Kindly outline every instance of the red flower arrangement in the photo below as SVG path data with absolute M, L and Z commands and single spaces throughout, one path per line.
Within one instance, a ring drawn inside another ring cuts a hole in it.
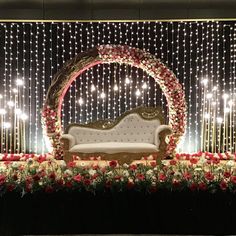
M 33 193 L 39 191 L 49 193 L 61 190 L 67 190 L 90 191 L 96 193 L 96 191 L 105 191 L 109 190 L 122 191 L 129 189 L 140 191 L 145 191 L 151 193 L 162 189 L 166 189 L 172 191 L 176 190 L 179 191 L 183 190 L 194 191 L 211 191 L 209 192 L 223 191 L 236 192 L 236 165 L 235 160 L 222 161 L 219 165 L 214 162 L 204 162 L 203 164 L 200 156 L 197 162 L 194 159 L 194 165 L 191 159 L 184 161 L 175 160 L 174 166 L 172 161 L 163 161 L 161 165 L 153 165 L 148 161 L 142 164 L 136 164 L 119 166 L 116 161 L 111 161 L 105 166 L 101 167 L 97 165 L 84 166 L 75 161 L 69 165 L 66 166 L 63 161 L 57 161 L 53 158 L 47 157 L 45 162 L 40 162 L 35 158 L 28 158 L 25 164 L 18 162 L 13 162 L 9 161 L 0 165 L 0 194 L 10 191 L 14 191 L 19 192 L 23 195 L 27 193 Z

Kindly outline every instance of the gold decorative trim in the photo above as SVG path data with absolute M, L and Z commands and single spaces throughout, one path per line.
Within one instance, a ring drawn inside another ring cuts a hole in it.
M 86 124 L 79 124 L 75 123 L 71 124 L 68 125 L 65 131 L 65 134 L 69 134 L 68 133 L 71 127 L 83 127 L 96 129 L 105 130 L 111 129 L 121 122 L 125 117 L 131 114 L 138 114 L 142 119 L 147 120 L 153 120 L 157 119 L 160 120 L 160 124 L 164 124 L 164 119 L 163 117 L 161 108 L 157 107 L 148 107 L 140 106 L 138 107 L 127 111 L 120 116 L 113 120 L 107 119 L 109 120 L 101 120 L 93 122 Z
M 65 162 L 67 162 L 67 163 L 72 160 L 74 155 L 78 156 L 82 159 L 80 160 L 90 160 L 87 158 L 96 157 L 101 157 L 101 160 L 104 161 L 108 161 L 115 160 L 120 164 L 125 164 L 123 163 L 130 164 L 135 160 L 141 160 L 142 157 L 147 157 L 151 155 L 153 155 L 155 161 L 156 157 L 156 156 L 160 156 L 156 153 L 129 153 L 124 152 L 111 154 L 103 153 L 88 153 L 72 152 L 66 151 L 64 157 Z

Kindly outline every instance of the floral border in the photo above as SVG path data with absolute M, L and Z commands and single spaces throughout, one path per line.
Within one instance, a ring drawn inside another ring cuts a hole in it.
M 174 133 L 170 137 L 167 149 L 167 155 L 172 155 L 181 137 L 184 133 L 186 128 L 186 103 L 183 89 L 180 83 L 171 70 L 170 70 L 153 55 L 143 50 L 125 45 L 124 46 L 118 45 L 99 45 L 93 52 L 94 55 L 84 67 L 89 67 L 96 64 L 103 63 L 111 63 L 128 64 L 143 69 L 149 75 L 155 79 L 155 80 L 160 86 L 167 100 L 169 112 L 169 123 Z M 50 90 L 49 90 L 45 105 L 42 112 L 44 133 L 48 136 L 53 146 L 55 159 L 59 159 L 63 156 L 62 148 L 60 144 L 61 128 L 61 119 L 60 114 L 61 110 L 60 103 L 54 101 L 61 101 L 68 87 L 76 77 L 84 71 L 83 66 L 81 69 L 81 61 L 88 55 L 84 54 L 83 56 L 79 56 L 79 60 L 75 59 L 66 64 L 60 72 L 55 77 L 56 82 L 59 79 L 58 83 L 53 83 L 54 89 L 50 97 Z M 62 88 L 61 84 L 58 84 L 62 81 L 67 84 L 66 88 Z M 73 70 L 70 68 L 76 68 Z M 61 74 L 61 77 L 57 76 Z M 75 78 L 71 79 L 71 77 Z
M 43 192 L 51 193 L 52 192 L 76 190 L 77 191 L 88 191 L 96 194 L 96 192 L 116 191 L 118 192 L 130 190 L 139 191 L 150 193 L 165 189 L 169 191 L 181 191 L 185 190 L 196 191 L 208 191 L 212 193 L 219 191 L 236 192 L 236 158 L 229 160 L 221 160 L 220 157 L 209 155 L 207 153 L 199 154 L 194 155 L 183 161 L 177 159 L 165 160 L 158 166 L 155 160 L 143 162 L 142 164 L 135 164 L 119 166 L 116 160 L 107 162 L 107 165 L 101 166 L 94 163 L 91 165 L 87 165 L 74 161 L 70 162 L 66 165 L 64 161 L 57 161 L 52 157 L 39 155 L 37 156 L 28 156 L 25 162 L 16 162 L 6 161 L 0 164 L 0 196 L 7 192 L 18 192 L 23 196 L 28 193 Z

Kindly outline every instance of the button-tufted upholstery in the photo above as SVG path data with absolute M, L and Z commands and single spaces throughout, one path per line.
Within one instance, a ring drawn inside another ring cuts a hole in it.
M 71 127 L 68 133 L 75 137 L 76 144 L 98 143 L 109 142 L 135 143 L 149 143 L 154 144 L 155 140 L 154 139 L 154 135 L 155 131 L 160 124 L 160 120 L 145 120 L 141 118 L 138 114 L 130 114 L 120 121 L 116 126 L 111 129 L 105 130 L 101 130 L 84 127 Z
M 67 130 L 66 134 L 62 135 L 62 141 L 64 144 L 64 155 L 68 156 L 68 157 L 74 154 L 79 153 L 79 155 L 84 154 L 102 154 L 131 153 L 143 153 L 150 154 L 157 153 L 159 150 L 160 141 L 159 136 L 160 132 L 166 130 L 171 131 L 170 127 L 166 125 L 162 125 L 158 117 L 153 118 L 144 118 L 135 110 L 129 113 L 124 115 L 119 121 L 116 125 L 110 126 L 113 128 L 92 128 L 85 126 L 81 125 L 70 125 Z

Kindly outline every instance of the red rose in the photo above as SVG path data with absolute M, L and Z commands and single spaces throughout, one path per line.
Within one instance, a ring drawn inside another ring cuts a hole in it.
M 88 186 L 89 185 L 90 185 L 92 181 L 89 179 L 85 179 L 84 182 L 84 184 Z
M 169 164 L 170 162 L 170 165 L 176 165 L 177 164 L 176 160 L 170 160 Z
M 98 170 L 99 168 L 99 166 L 98 165 L 94 165 L 93 167 L 92 165 L 93 170 Z
M 73 177 L 73 179 L 77 182 L 81 182 L 82 178 L 83 177 L 79 174 Z
M 109 162 L 109 166 L 113 168 L 115 168 L 117 165 L 118 164 L 117 161 L 113 160 Z
M 205 178 L 210 181 L 212 181 L 214 179 L 214 175 L 210 172 L 206 172 L 205 174 Z
M 40 180 L 40 176 L 37 174 L 36 174 L 32 176 L 33 180 L 35 181 L 39 181 Z
M 17 174 L 14 174 L 13 176 L 13 180 L 16 181 L 18 178 Z
M 53 180 L 57 177 L 56 176 L 54 172 L 52 172 L 51 174 L 50 172 L 49 178 Z
M 116 176 L 113 178 L 117 181 L 119 181 L 121 178 L 121 176 Z
M 12 192 L 15 188 L 16 187 L 12 184 L 9 184 L 7 187 L 7 191 Z
M 11 161 L 4 161 L 4 163 L 6 166 L 11 164 L 13 162 Z
M 191 191 L 195 191 L 197 189 L 198 185 L 195 183 L 191 183 L 189 187 Z
M 198 187 L 200 188 L 198 189 L 205 191 L 207 189 L 207 185 L 205 183 L 201 182 L 202 183 L 199 183 Z
M 99 175 L 100 174 L 94 174 L 92 177 L 92 179 L 96 179 Z
M 191 164 L 197 164 L 198 160 L 197 158 L 191 158 L 190 161 Z
M 139 174 L 139 172 L 136 176 L 137 179 L 141 181 L 142 181 L 146 178 L 145 177 L 143 174 Z
M 130 165 L 129 169 L 133 171 L 135 171 L 137 169 L 137 165 L 133 164 L 131 165 Z
M 153 167 L 156 167 L 157 164 L 156 161 L 153 161 L 149 164 Z
M 46 161 L 46 156 L 41 156 L 41 155 L 37 158 L 37 162 L 41 163 L 45 161 Z
M 189 172 L 185 172 L 183 175 L 186 180 L 190 180 L 192 177 L 192 176 Z
M 76 166 L 76 162 L 72 161 L 71 161 L 67 163 L 67 167 L 71 167 L 72 168 Z
M 57 184 L 61 186 L 63 185 L 63 181 L 64 180 L 60 179 L 58 181 L 57 179 Z
M 159 175 L 159 179 L 162 181 L 165 181 L 166 179 L 167 178 L 165 174 L 160 173 Z
M 65 185 L 67 188 L 71 188 L 73 186 L 71 181 L 69 181 L 65 183 Z
M 231 178 L 230 178 L 232 183 L 236 184 L 236 176 L 231 176 Z
M 229 178 L 231 175 L 231 173 L 227 171 L 225 173 L 224 171 L 224 176 L 225 178 Z
M 227 184 L 223 179 L 220 183 L 220 187 L 222 190 L 226 190 L 227 188 Z
M 0 174 L 0 185 L 4 184 L 6 177 L 4 175 Z
M 173 184 L 174 187 L 179 187 L 180 186 L 180 182 L 177 180 L 173 180 L 172 184 Z
M 219 164 L 220 163 L 220 159 L 218 158 L 213 158 L 213 160 L 212 160 L 214 164 Z

